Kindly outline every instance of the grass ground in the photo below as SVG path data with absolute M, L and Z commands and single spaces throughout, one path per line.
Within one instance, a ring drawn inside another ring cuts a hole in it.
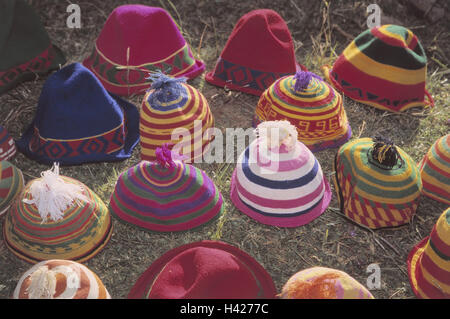
M 393 229 L 368 231 L 352 223 L 340 214 L 334 190 L 331 204 L 324 214 L 307 225 L 292 229 L 278 228 L 259 224 L 236 210 L 229 200 L 230 177 L 235 164 L 199 164 L 214 180 L 224 195 L 226 210 L 220 218 L 198 229 L 180 233 L 148 233 L 114 219 L 114 231 L 111 241 L 99 255 L 86 263 L 102 279 L 113 298 L 124 298 L 140 275 L 152 262 L 167 250 L 186 243 L 207 239 L 221 240 L 239 247 L 252 255 L 269 271 L 279 291 L 291 275 L 302 269 L 318 265 L 344 270 L 365 285 L 368 274 L 365 270 L 369 264 L 378 263 L 381 269 L 382 288 L 372 292 L 376 298 L 414 298 L 407 276 L 406 259 L 411 248 L 421 239 L 429 234 L 435 222 L 445 206 L 424 196 L 412 223 Z M 242 1 L 138 1 L 144 4 L 164 7 L 172 14 L 197 56 L 206 62 L 208 71 L 212 69 L 234 25 L 243 14 L 255 8 L 270 8 L 276 10 L 286 21 L 294 39 L 298 61 L 319 74 L 322 64 L 331 64 L 353 38 L 366 28 L 366 6 L 375 1 L 334 1 L 330 4 L 323 1 L 292 0 Z M 383 22 L 394 19 L 415 32 L 426 49 L 429 61 L 427 87 L 434 97 L 436 106 L 430 110 L 414 109 L 402 114 L 395 114 L 379 111 L 344 98 L 345 107 L 353 132 L 353 138 L 386 134 L 418 162 L 437 138 L 449 132 L 450 104 L 448 77 L 450 60 L 450 29 L 448 20 L 432 25 L 409 11 L 402 1 L 377 1 L 383 10 Z M 66 54 L 69 63 L 79 61 L 88 56 L 107 16 L 116 7 L 129 1 L 76 1 L 82 9 L 82 29 L 67 29 L 65 25 L 67 1 L 41 0 L 30 2 L 38 11 L 51 38 Z M 250 127 L 257 98 L 243 93 L 229 92 L 206 83 L 203 75 L 190 83 L 202 91 L 209 103 L 216 120 L 216 126 L 222 130 L 228 127 Z M 45 77 L 21 85 L 0 97 L 0 122 L 15 138 L 19 138 L 32 120 Z M 102 163 L 62 168 L 62 174 L 78 179 L 93 189 L 107 204 L 119 172 L 139 162 L 139 146 L 129 160 L 117 163 Z M 13 257 L 0 238 L 0 298 L 9 298 L 19 278 L 30 265 Z M 24 172 L 27 181 L 39 176 L 40 172 L 49 168 L 19 154 L 11 161 Z M 336 150 L 328 150 L 316 154 L 327 177 L 333 173 L 332 162 Z M 142 96 L 129 99 L 136 105 L 140 105 Z M 448 14 L 448 5 L 443 1 L 438 1 L 444 6 Z M 5 218 L 0 218 L 1 227 Z

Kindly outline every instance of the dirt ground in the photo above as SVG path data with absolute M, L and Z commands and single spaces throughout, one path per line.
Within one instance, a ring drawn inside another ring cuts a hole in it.
M 339 213 L 335 191 L 329 209 L 313 222 L 301 227 L 290 229 L 262 225 L 236 210 L 229 199 L 230 178 L 235 164 L 199 164 L 218 185 L 225 199 L 226 211 L 220 218 L 195 230 L 178 233 L 150 233 L 125 224 L 114 218 L 113 238 L 101 253 L 86 263 L 102 280 L 113 298 L 125 298 L 133 284 L 151 263 L 169 249 L 191 242 L 207 239 L 218 239 L 239 247 L 249 253 L 265 267 L 272 277 L 279 292 L 290 276 L 300 270 L 314 266 L 323 266 L 343 270 L 365 285 L 368 275 L 365 270 L 369 264 L 378 263 L 381 269 L 381 288 L 371 291 L 376 298 L 415 298 L 408 280 L 406 258 L 412 247 L 421 239 L 429 234 L 438 217 L 446 207 L 433 200 L 423 197 L 415 217 L 410 224 L 393 229 L 369 231 L 354 224 Z M 137 1 L 142 4 L 164 7 L 171 13 L 197 56 L 205 61 L 208 71 L 212 69 L 235 24 L 241 16 L 253 9 L 268 8 L 275 10 L 285 19 L 293 37 L 298 61 L 320 75 L 320 66 L 326 63 L 331 64 L 353 38 L 366 29 L 366 9 L 369 3 L 378 3 L 383 11 L 382 22 L 404 25 L 417 34 L 426 50 L 429 62 L 427 87 L 434 97 L 436 105 L 432 110 L 414 109 L 400 115 L 376 110 L 345 98 L 344 104 L 353 132 L 353 138 L 374 136 L 378 134 L 389 136 L 418 162 L 437 138 L 449 132 L 449 101 L 450 29 L 449 20 L 445 18 L 433 23 L 419 11 L 412 9 L 408 1 L 309 1 L 305 0 L 227 1 L 162 0 L 158 1 Z M 65 52 L 68 63 L 81 61 L 91 53 L 94 42 L 109 14 L 117 6 L 134 2 L 113 0 L 73 1 L 81 6 L 82 29 L 68 29 L 66 25 L 68 1 L 36 0 L 30 2 L 37 10 L 53 42 Z M 251 127 L 251 120 L 258 98 L 243 93 L 229 92 L 205 83 L 203 75 L 189 83 L 200 89 L 208 100 L 218 128 Z M 0 97 L 0 122 L 17 140 L 33 118 L 37 103 L 45 77 L 21 85 Z M 139 146 L 128 161 L 116 163 L 102 163 L 62 168 L 62 174 L 76 178 L 92 188 L 108 204 L 117 174 L 139 161 Z M 0 298 L 9 298 L 19 278 L 31 265 L 18 259 L 8 250 L 0 238 Z M 18 154 L 11 161 L 23 171 L 27 182 L 48 168 Z M 316 155 L 326 176 L 333 174 L 332 161 L 336 150 L 319 151 Z M 448 18 L 449 8 L 448 1 L 436 1 Z M 129 99 L 137 106 L 141 104 L 142 95 Z M 5 218 L 0 218 L 1 227 Z

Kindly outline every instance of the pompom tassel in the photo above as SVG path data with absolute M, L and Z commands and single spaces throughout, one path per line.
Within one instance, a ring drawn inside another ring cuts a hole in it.
M 157 104 L 166 103 L 171 100 L 180 95 L 182 90 L 181 83 L 185 83 L 187 79 L 186 77 L 175 78 L 167 75 L 159 71 L 160 72 L 150 73 L 149 77 L 145 78 L 152 81 L 152 84 L 150 88 L 154 92 L 148 97 L 150 104 Z
M 48 218 L 54 221 L 58 221 L 64 217 L 64 211 L 74 203 L 88 202 L 88 198 L 84 195 L 82 186 L 66 182 L 59 176 L 59 164 L 55 163 L 51 169 L 41 173 L 41 178 L 32 182 L 30 189 L 31 199 L 23 199 L 23 202 L 27 204 L 35 204 L 42 219 L 42 223 L 46 222 Z
M 384 166 L 391 168 L 395 166 L 400 156 L 397 149 L 392 141 L 386 138 L 381 137 L 377 136 L 378 137 L 373 138 L 374 144 L 372 151 L 372 159 L 376 161 Z
M 170 150 L 169 146 L 173 144 L 165 143 L 160 147 L 156 148 L 155 153 L 156 159 L 156 163 L 158 163 L 161 167 L 165 167 L 172 168 L 176 166 L 175 161 L 183 161 L 187 159 L 188 159 L 188 157 L 183 155 L 180 155 Z
M 315 78 L 320 80 L 323 81 L 321 77 L 317 75 L 312 72 L 299 70 L 300 71 L 297 71 L 293 78 L 295 81 L 294 86 L 294 90 L 298 92 L 305 91 L 308 87 L 312 78 Z
M 269 149 L 275 147 L 281 147 L 283 144 L 289 151 L 295 146 L 298 137 L 298 133 L 296 129 L 290 122 L 286 120 L 281 121 L 266 121 L 259 124 L 255 130 L 255 135 L 261 140 L 266 142 Z M 275 136 L 272 135 L 275 134 Z

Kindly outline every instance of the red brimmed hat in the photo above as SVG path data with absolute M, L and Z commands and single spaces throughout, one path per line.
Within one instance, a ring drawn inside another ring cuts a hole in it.
M 306 70 L 306 68 L 296 62 L 292 37 L 285 22 L 281 16 L 273 10 L 265 9 L 258 9 L 245 14 L 238 22 L 234 28 L 219 58 L 213 71 L 207 73 L 206 80 L 211 84 L 259 96 L 277 79 L 283 76 L 293 74 L 300 69 Z
M 127 298 L 131 299 L 260 299 L 275 298 L 276 290 L 272 278 L 262 266 L 252 257 L 238 248 L 219 241 L 205 241 L 180 246 L 169 251 L 154 262 L 141 276 L 131 290 Z
M 176 24 L 168 12 L 161 8 L 138 5 L 124 5 L 115 8 L 108 18 L 96 42 L 91 56 L 84 60 L 83 64 L 95 74 L 109 92 L 119 95 L 126 96 L 133 94 L 143 94 L 149 87 L 151 82 L 146 78 L 150 72 L 159 70 L 166 74 L 176 77 L 184 76 L 191 79 L 201 74 L 205 67 L 203 62 L 195 59 L 188 44 L 183 37 Z

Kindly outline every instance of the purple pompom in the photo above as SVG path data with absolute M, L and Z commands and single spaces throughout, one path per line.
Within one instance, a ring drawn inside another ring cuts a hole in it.
M 317 75 L 312 72 L 299 70 L 294 76 L 295 82 L 294 87 L 295 91 L 304 91 L 308 86 L 310 82 L 313 77 L 323 81 L 321 77 Z

